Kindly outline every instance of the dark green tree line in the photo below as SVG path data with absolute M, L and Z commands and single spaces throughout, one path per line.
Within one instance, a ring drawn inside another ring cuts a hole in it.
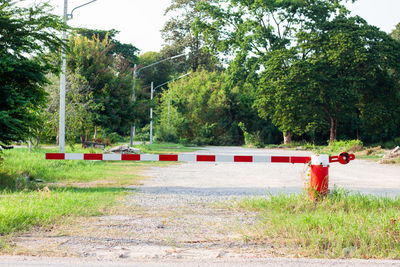
M 50 7 L 46 4 L 37 4 L 31 7 L 27 8 L 16 6 L 16 1 L 5 0 L 0 3 L 0 144 L 5 145 L 15 141 L 26 140 L 31 134 L 31 128 L 35 127 L 35 123 L 37 120 L 37 114 L 41 106 L 46 100 L 46 94 L 43 88 L 48 82 L 46 74 L 57 69 L 49 58 L 45 56 L 49 51 L 57 51 L 61 47 L 62 43 L 58 37 L 60 31 L 66 27 L 59 17 L 50 14 Z

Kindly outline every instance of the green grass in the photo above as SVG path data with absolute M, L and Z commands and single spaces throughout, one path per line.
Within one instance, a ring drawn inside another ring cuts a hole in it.
M 21 231 L 27 231 L 34 227 L 47 227 L 58 223 L 65 224 L 69 223 L 68 219 L 83 216 L 96 216 L 107 213 L 117 205 L 122 205 L 118 200 L 128 193 L 126 189 L 116 187 L 138 184 L 142 178 L 141 173 L 148 166 L 166 166 L 172 164 L 167 162 L 86 161 L 80 160 L 45 160 L 45 153 L 57 152 L 57 148 L 50 146 L 52 148 L 37 148 L 29 152 L 27 148 L 17 148 L 3 151 L 1 155 L 3 159 L 0 163 L 0 250 L 5 249 L 9 246 L 10 236 Z M 174 153 L 194 151 L 181 145 L 173 144 L 154 144 L 140 147 L 143 153 Z M 81 153 L 102 153 L 101 149 L 83 149 L 78 145 L 66 147 L 66 152 Z M 44 183 L 36 183 L 39 178 Z
M 34 149 L 30 154 L 26 147 L 3 151 L 1 155 L 3 159 L 0 163 L 0 250 L 8 245 L 10 235 L 30 229 L 35 226 L 44 227 L 49 226 L 55 223 L 68 224 L 70 218 L 75 218 L 81 216 L 95 216 L 100 215 L 117 205 L 122 205 L 118 200 L 127 193 L 127 189 L 115 187 L 138 184 L 140 180 L 142 170 L 149 166 L 163 166 L 169 164 L 164 162 L 153 163 L 149 162 L 107 162 L 101 161 L 45 160 L 45 152 L 56 152 L 56 149 Z M 74 149 L 74 152 L 99 153 L 100 151 Z M 43 183 L 32 181 L 36 179 L 42 179 Z M 68 148 L 69 153 L 71 148 Z
M 291 142 L 290 144 L 270 145 L 266 146 L 266 148 L 289 148 L 287 149 L 300 148 L 306 150 L 310 150 L 318 154 L 324 154 L 337 155 L 343 152 L 347 152 L 353 149 L 362 149 L 363 143 L 359 140 L 348 140 L 344 141 L 335 141 L 327 145 L 317 145 L 307 142 Z
M 252 227 L 246 235 L 246 239 L 261 240 L 268 240 L 268 243 L 272 242 L 275 246 L 297 255 L 315 257 L 342 258 L 385 258 L 400 259 L 400 196 L 394 199 L 385 197 L 347 193 L 342 190 L 335 189 L 326 199 L 320 202 L 310 201 L 306 195 L 284 195 L 270 196 L 263 198 L 253 198 L 235 203 L 232 207 L 247 210 L 258 211 L 261 217 L 259 225 Z
M 17 149 L 6 150 L 3 155 L 4 159 L 3 164 L 0 165 L 0 174 L 15 178 L 14 182 L 28 177 L 35 179 L 40 179 L 46 182 L 56 182 L 71 183 L 101 181 L 111 181 L 113 186 L 133 184 L 137 184 L 141 177 L 140 175 L 143 169 L 149 166 L 165 166 L 171 163 L 161 162 L 132 162 L 112 161 L 108 162 L 104 161 L 63 160 L 45 160 L 45 153 L 57 151 L 54 149 L 34 149 L 30 154 L 26 148 L 15 148 Z M 91 153 L 87 149 L 84 153 Z M 2 185 L 2 180 L 0 180 L 0 189 Z
M 102 215 L 104 210 L 117 204 L 118 199 L 126 194 L 126 190 L 115 188 L 53 188 L 48 191 L 46 190 L 24 192 L 9 192 L 3 191 L 0 195 L 0 236 L 28 230 L 35 226 L 48 226 L 73 216 L 97 216 Z

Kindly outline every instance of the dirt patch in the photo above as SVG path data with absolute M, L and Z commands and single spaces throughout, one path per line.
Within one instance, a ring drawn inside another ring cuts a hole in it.
M 13 248 L 14 254 L 23 255 L 92 257 L 98 259 L 116 259 L 120 258 L 143 259 L 181 259 L 218 258 L 259 257 L 283 255 L 272 246 L 266 243 L 262 245 L 248 242 L 244 239 L 242 234 L 248 226 L 256 224 L 257 214 L 248 212 L 238 212 L 226 209 L 218 208 L 210 203 L 202 201 L 185 199 L 180 196 L 168 195 L 164 196 L 140 193 L 131 196 L 127 202 L 129 206 L 125 212 L 113 215 L 78 220 L 67 226 L 54 228 L 46 231 L 40 230 L 22 235 L 13 240 L 14 244 Z

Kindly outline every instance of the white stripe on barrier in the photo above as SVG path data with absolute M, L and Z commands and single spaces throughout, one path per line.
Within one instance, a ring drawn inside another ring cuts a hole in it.
M 83 160 L 84 158 L 84 154 L 78 153 L 65 153 L 65 160 Z
M 107 161 L 110 160 L 112 161 L 117 160 L 121 160 L 121 154 L 103 154 L 103 160 Z
M 142 154 L 140 155 L 141 159 L 139 160 L 144 161 L 159 161 L 159 155 L 155 154 Z
M 234 156 L 232 155 L 217 155 L 215 156 L 216 158 L 216 160 L 214 161 L 219 162 L 234 162 Z
M 272 162 L 271 161 L 271 156 L 253 156 L 253 162 L 268 163 Z
M 178 161 L 196 162 L 197 160 L 197 156 L 193 154 L 179 154 L 178 157 Z

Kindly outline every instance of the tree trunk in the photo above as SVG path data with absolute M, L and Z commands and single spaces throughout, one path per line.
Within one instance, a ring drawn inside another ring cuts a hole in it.
M 56 145 L 59 145 L 59 133 L 56 126 L 55 128 L 54 126 L 54 128 L 56 135 Z
M 331 143 L 335 141 L 336 141 L 337 137 L 337 128 L 338 122 L 337 118 L 330 117 L 331 122 L 330 135 L 330 140 L 329 142 Z
M 85 130 L 83 126 L 82 125 L 80 137 L 81 142 L 83 149 L 85 146 L 85 140 L 86 142 L 85 137 Z
M 37 130 L 35 141 L 35 142 L 34 146 L 37 147 L 39 146 L 41 134 L 41 130 Z
M 94 132 L 93 139 L 94 141 L 97 137 L 97 126 L 94 127 Z
M 284 140 L 284 144 L 289 144 L 293 141 L 292 140 L 291 132 L 289 131 L 285 133 L 283 133 Z
M 35 142 L 34 146 L 37 147 L 39 146 L 40 140 L 40 136 L 38 135 L 35 140 Z

